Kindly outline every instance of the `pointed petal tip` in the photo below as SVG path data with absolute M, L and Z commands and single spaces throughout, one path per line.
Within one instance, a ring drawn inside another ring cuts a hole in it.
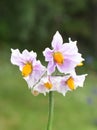
M 69 43 L 73 43 L 77 44 L 77 41 L 72 41 L 70 37 L 67 39 L 69 39 Z
M 53 37 L 52 43 L 51 44 L 53 48 L 57 50 L 57 49 L 61 48 L 61 46 L 63 43 L 63 39 L 60 33 L 58 32 L 60 31 L 56 31 L 56 32 Z
M 55 32 L 60 32 L 58 30 Z
M 57 30 L 55 34 L 55 37 L 57 35 L 61 35 L 58 30 Z
M 11 52 L 15 51 L 13 50 L 15 49 L 11 48 Z

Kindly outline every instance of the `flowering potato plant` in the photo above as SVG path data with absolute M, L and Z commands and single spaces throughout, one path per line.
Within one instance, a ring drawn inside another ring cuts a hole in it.
M 52 124 L 53 106 L 53 91 L 56 91 L 63 94 L 65 97 L 65 94 L 69 91 L 75 90 L 78 87 L 83 87 L 84 81 L 87 74 L 79 75 L 76 74 L 75 68 L 78 66 L 82 65 L 84 60 L 82 57 L 82 55 L 78 52 L 77 41 L 71 41 L 70 37 L 68 43 L 63 43 L 63 41 L 62 37 L 58 31 L 57 31 L 53 37 L 53 39 L 51 43 L 51 50 L 50 48 L 46 48 L 43 52 L 44 58 L 45 56 L 45 61 L 49 63 L 48 64 L 47 67 L 43 66 L 41 62 L 38 60 L 37 59 L 37 55 L 35 52 L 31 51 L 25 50 L 21 53 L 20 52 L 18 49 L 11 49 L 12 54 L 11 55 L 11 63 L 15 65 L 19 66 L 19 68 L 23 77 L 27 83 L 29 88 L 31 89 L 31 91 L 35 96 L 41 93 L 43 93 L 45 96 L 47 92 L 48 94 L 49 92 L 49 114 L 48 121 L 47 130 L 51 130 L 52 128 Z M 55 75 L 56 72 L 58 72 L 59 73 Z

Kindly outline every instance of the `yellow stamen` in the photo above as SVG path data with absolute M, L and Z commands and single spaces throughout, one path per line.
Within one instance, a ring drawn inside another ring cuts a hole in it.
M 52 87 L 52 83 L 48 82 L 44 83 L 44 85 L 47 89 L 51 89 Z
M 83 66 L 83 62 L 81 62 L 76 66 Z
M 33 70 L 32 64 L 30 63 L 26 63 L 28 64 L 25 64 L 22 70 L 22 75 L 25 77 L 29 75 L 29 73 L 30 75 Z
M 55 52 L 53 55 L 54 61 L 59 64 L 61 65 L 64 61 L 64 57 L 61 52 Z
M 66 83 L 71 90 L 74 90 L 75 88 L 74 80 L 71 76 L 66 82 Z

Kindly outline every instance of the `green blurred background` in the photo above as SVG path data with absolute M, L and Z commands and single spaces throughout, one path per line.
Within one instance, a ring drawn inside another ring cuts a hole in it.
M 73 92 L 68 92 L 65 97 L 58 93 L 54 93 L 55 101 L 55 108 L 54 115 L 53 130 L 97 130 L 97 85 L 96 81 L 97 73 L 97 15 L 97 0 L 0 0 L 0 130 L 45 130 L 46 128 L 48 112 L 48 95 L 46 96 L 41 95 L 34 97 L 29 90 L 26 83 L 22 78 L 21 74 L 17 67 L 13 66 L 10 62 L 10 54 L 11 56 L 10 48 L 17 48 L 21 50 L 21 51 L 25 49 L 37 51 L 38 55 L 38 59 L 42 61 L 44 60 L 43 56 L 41 52 L 46 48 L 44 47 L 50 47 L 51 41 L 53 36 L 57 30 L 60 32 L 65 42 L 67 42 L 69 36 L 73 40 L 77 40 L 78 44 L 79 52 L 81 52 L 86 60 L 83 67 L 77 68 L 78 74 L 88 73 L 85 84 L 83 89 L 79 88 Z

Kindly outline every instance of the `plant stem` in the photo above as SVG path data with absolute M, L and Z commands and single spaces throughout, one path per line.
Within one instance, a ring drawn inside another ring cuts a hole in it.
M 48 119 L 47 130 L 52 130 L 52 126 L 53 118 L 53 111 L 54 105 L 53 92 L 51 92 L 53 91 L 49 92 L 49 108 Z

